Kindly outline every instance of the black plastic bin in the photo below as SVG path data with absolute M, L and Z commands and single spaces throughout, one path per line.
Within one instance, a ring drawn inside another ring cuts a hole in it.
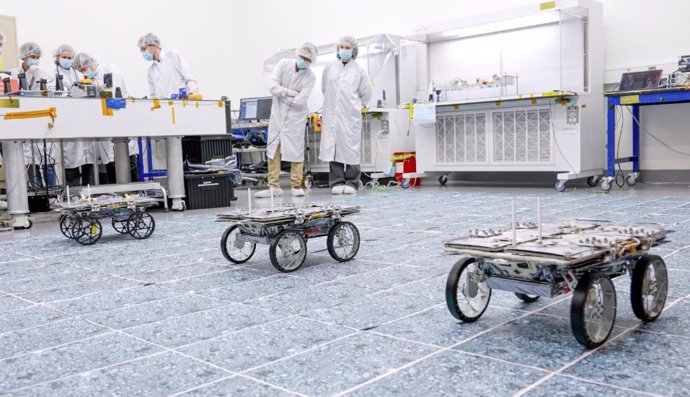
M 188 136 L 182 138 L 183 159 L 192 163 L 199 164 L 215 159 L 224 158 L 232 155 L 232 135 L 228 134 L 223 135 L 201 136 Z
M 186 174 L 185 179 L 186 205 L 187 209 L 198 209 L 227 207 L 231 206 L 231 202 L 235 200 L 233 184 L 229 174 L 225 173 L 214 173 L 212 174 Z

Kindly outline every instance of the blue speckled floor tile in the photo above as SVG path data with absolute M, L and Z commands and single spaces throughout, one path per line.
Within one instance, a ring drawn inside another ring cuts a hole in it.
M 389 264 L 359 260 L 361 258 L 357 257 L 353 260 L 348 262 L 336 262 L 331 260 L 315 266 L 305 267 L 296 272 L 296 276 L 307 279 L 314 282 L 322 282 L 336 280 L 340 278 L 349 276 L 378 270 L 382 268 L 390 267 Z
M 456 349 L 516 363 L 543 368 L 547 370 L 554 371 L 580 356 L 588 350 L 578 343 L 572 333 L 569 319 L 558 317 L 531 314 L 504 325 L 456 347 Z M 611 337 L 620 333 L 622 329 L 614 328 Z M 506 340 L 510 340 L 510 345 L 506 344 Z
M 185 291 L 204 291 L 209 289 L 225 287 L 245 282 L 256 280 L 267 277 L 274 274 L 271 273 L 247 269 L 234 269 L 232 270 L 183 279 L 178 281 L 168 282 L 160 284 L 165 287 Z
M 4 295 L 0 295 L 0 313 L 11 311 L 28 307 L 33 304 L 26 301 L 12 296 Z
M 249 375 L 279 386 L 311 396 L 324 396 L 340 392 L 392 370 L 431 353 L 436 349 L 410 342 L 406 342 L 377 335 L 360 333 L 294 357 L 251 371 Z
M 375 332 L 429 344 L 445 347 L 457 344 L 468 338 L 472 337 L 492 327 L 510 320 L 524 314 L 518 311 L 513 311 L 497 308 L 489 308 L 478 321 L 471 323 L 465 323 L 453 317 L 444 303 L 418 314 L 376 328 Z
M 79 315 L 95 312 L 113 310 L 133 305 L 164 299 L 184 294 L 184 292 L 169 289 L 153 285 L 141 286 L 116 290 L 99 290 L 74 299 L 50 303 L 51 305 L 70 314 Z
M 0 390 L 9 390 L 26 387 L 39 383 L 91 370 L 129 360 L 156 352 L 158 348 L 130 337 L 117 334 L 108 334 L 53 349 L 45 350 L 0 361 Z
M 106 277 L 97 281 L 91 281 L 83 283 L 79 283 L 66 286 L 54 287 L 18 294 L 21 297 L 36 302 L 49 302 L 61 300 L 77 298 L 93 292 L 108 290 L 116 290 L 136 286 L 141 284 L 136 282 L 113 277 Z
M 174 347 L 228 334 L 242 329 L 260 324 L 277 320 L 284 316 L 275 313 L 238 304 L 233 304 L 226 306 L 179 316 L 173 316 L 157 322 L 129 329 L 125 332 L 167 347 Z
M 411 397 L 426 396 L 444 396 L 459 395 L 477 397 L 493 397 L 510 396 L 547 374 L 537 370 L 495 361 L 485 358 L 473 356 L 452 350 L 437 354 L 414 365 L 361 388 L 348 395 L 355 396 L 407 396 Z
M 243 376 L 237 376 L 205 386 L 181 395 L 187 397 L 203 397 L 207 396 L 222 397 L 231 397 L 235 396 L 252 397 L 286 397 L 297 396 L 297 394 L 290 393 L 253 380 Z
M 9 312 L 0 313 L 0 334 L 15 331 L 40 325 L 56 321 L 67 317 L 67 315 L 52 309 L 40 306 L 35 306 Z
M 173 267 L 167 269 L 135 273 L 127 274 L 123 275 L 124 278 L 147 283 L 159 283 L 167 281 L 172 281 L 197 276 L 219 272 L 227 270 L 227 266 L 216 265 L 203 262 L 198 262 L 196 263 Z
M 114 328 L 119 329 L 127 328 L 158 321 L 168 317 L 182 315 L 219 306 L 226 305 L 226 303 L 191 294 L 183 295 L 162 300 L 150 302 L 109 311 L 93 313 L 85 316 L 88 320 Z
M 101 333 L 110 332 L 107 329 L 76 318 L 67 318 L 61 320 L 40 326 L 6 334 L 0 334 L 0 358 L 4 358 L 20 354 L 44 349 L 94 336 Z
M 365 329 L 379 326 L 385 323 L 394 321 L 403 317 L 411 315 L 434 306 L 437 302 L 427 298 L 401 294 L 388 291 L 348 301 L 331 308 L 307 313 L 308 317 L 327 322 L 360 329 Z
M 273 276 L 232 286 L 225 288 L 219 288 L 200 292 L 201 295 L 225 300 L 235 302 L 250 302 L 264 297 L 276 295 L 309 287 L 315 283 L 305 279 L 295 276 L 279 274 Z
M 611 342 L 601 350 L 583 360 L 574 366 L 566 370 L 565 373 L 605 383 L 662 395 L 679 397 L 686 396 L 690 387 L 690 379 L 687 375 L 690 371 L 690 362 L 687 358 L 690 354 L 690 345 L 685 338 L 641 332 L 633 332 L 625 335 Z
M 400 286 L 412 282 L 429 278 L 443 273 L 433 269 L 400 265 L 352 276 L 341 278 L 337 280 L 342 283 L 363 287 L 384 290 Z
M 107 395 L 118 396 L 165 396 L 192 388 L 196 385 L 208 383 L 228 375 L 227 372 L 177 354 L 169 353 L 160 354 L 104 369 L 31 388 L 17 395 L 53 397 L 51 396 L 103 396 Z
M 340 327 L 326 325 L 305 319 L 295 317 L 267 324 L 199 343 L 179 349 L 184 353 L 218 365 L 233 371 L 241 371 L 277 360 L 284 357 L 298 353 L 314 346 L 328 342 L 353 332 Z
M 690 337 L 690 298 L 675 302 L 673 306 L 665 308 L 656 321 L 642 324 L 640 329 L 644 330 L 688 337 Z M 667 300 L 667 306 L 669 303 Z
M 621 389 L 611 386 L 606 386 L 587 382 L 567 376 L 555 376 L 544 383 L 529 391 L 523 396 L 530 397 L 623 397 L 639 397 L 648 396 L 648 394 L 643 394 Z
M 321 310 L 368 295 L 377 292 L 374 289 L 345 284 L 338 282 L 327 282 L 298 289 L 281 294 L 257 300 L 249 303 L 254 306 L 288 314 L 296 314 L 305 313 L 317 309 Z

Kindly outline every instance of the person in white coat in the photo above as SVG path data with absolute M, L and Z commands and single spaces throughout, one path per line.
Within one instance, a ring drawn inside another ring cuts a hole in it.
M 62 145 L 63 151 L 63 156 L 66 185 L 71 186 L 83 186 L 95 184 L 94 167 L 96 159 L 95 140 L 77 139 L 75 140 L 65 140 Z M 72 87 L 84 79 L 84 76 L 75 65 L 76 53 L 71 46 L 64 44 L 56 49 L 54 53 L 56 68 L 56 75 L 54 89 L 62 88 L 64 92 L 69 92 Z M 61 76 L 61 84 L 57 83 Z
M 326 65 L 322 77 L 322 88 L 324 96 L 322 128 L 319 159 L 329 162 L 329 184 L 333 194 L 353 194 L 357 192 L 361 171 L 360 167 L 361 131 L 362 118 L 361 109 L 366 106 L 372 95 L 372 86 L 367 73 L 356 61 L 359 49 L 357 40 L 353 37 L 345 36 L 336 43 L 337 60 Z
M 279 180 L 281 168 L 281 161 L 291 162 L 290 183 L 293 196 L 305 196 L 302 187 L 306 121 L 308 114 L 308 100 L 315 84 L 315 75 L 308 67 L 315 61 L 318 54 L 316 47 L 310 43 L 304 43 L 297 52 L 297 59 L 282 59 L 275 67 L 271 76 L 270 91 L 273 97 L 268 132 L 268 144 L 267 148 L 268 166 L 268 179 L 269 189 L 255 193 L 257 197 L 264 198 L 283 195 Z
M 75 68 L 91 80 L 97 85 L 105 85 L 105 74 L 119 75 L 121 78 L 121 94 L 125 99 L 128 95 L 127 90 L 123 75 L 120 68 L 113 64 L 101 64 L 94 58 L 86 53 L 80 53 L 76 55 L 74 64 Z M 111 140 L 99 140 L 97 143 L 97 151 L 99 167 L 99 181 L 101 184 L 112 183 L 116 183 L 115 178 L 114 153 L 114 145 Z M 130 139 L 129 146 L 130 165 L 131 167 L 132 157 L 138 155 L 138 146 L 133 144 L 134 139 Z M 138 169 L 136 170 L 137 178 L 131 181 L 138 181 Z
M 27 166 L 29 186 L 36 189 L 42 189 L 44 186 L 43 179 L 46 183 L 49 187 L 57 187 L 57 177 L 55 171 L 55 165 L 57 161 L 57 152 L 55 146 L 52 141 L 42 141 L 25 142 L 23 146 L 24 154 L 24 161 Z M 42 51 L 39 45 L 33 42 L 28 42 L 20 45 L 19 56 L 22 61 L 21 65 L 17 68 L 11 71 L 12 77 L 18 79 L 23 73 L 26 84 L 25 89 L 30 90 L 39 90 L 44 80 L 47 89 L 52 85 L 54 80 L 50 74 L 39 68 Z
M 163 51 L 160 40 L 154 33 L 148 33 L 138 39 L 138 46 L 144 59 L 151 62 L 147 75 L 148 79 L 149 93 L 152 98 L 170 98 L 174 95 L 179 95 L 180 88 L 185 88 L 188 95 L 198 93 L 199 89 L 198 83 L 192 75 L 189 67 L 183 56 L 176 50 L 172 49 Z

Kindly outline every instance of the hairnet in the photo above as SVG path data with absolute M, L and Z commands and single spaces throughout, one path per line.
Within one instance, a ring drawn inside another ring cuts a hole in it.
M 96 63 L 96 60 L 88 54 L 86 53 L 79 53 L 75 56 L 74 60 L 74 64 L 73 65 L 75 69 L 80 70 L 87 67 L 91 66 Z
M 147 33 L 146 35 L 142 36 L 138 39 L 138 47 L 142 47 L 150 45 L 154 45 L 160 48 L 161 48 L 161 44 L 160 40 L 155 34 L 151 33 Z
M 65 52 L 69 52 L 73 54 L 74 55 L 75 53 L 74 48 L 71 46 L 67 44 L 63 44 L 58 47 L 54 50 L 53 56 L 56 57 L 60 56 L 61 54 Z
M 24 60 L 26 58 L 30 56 L 36 56 L 40 58 L 42 54 L 40 46 L 36 43 L 32 42 L 28 42 L 21 45 L 19 52 L 20 55 L 20 59 Z
M 357 39 L 351 36 L 343 36 L 336 44 L 336 54 L 337 54 L 339 50 L 342 43 L 349 43 L 352 47 L 352 59 L 356 59 L 358 54 L 359 46 Z M 340 59 L 340 57 L 338 54 L 338 59 Z
M 5 40 L 5 35 L 1 30 L 0 32 L 0 44 L 4 44 Z
M 310 63 L 315 63 L 318 55 L 318 51 L 315 45 L 309 42 L 305 42 L 298 50 L 296 54 L 307 58 L 312 62 Z

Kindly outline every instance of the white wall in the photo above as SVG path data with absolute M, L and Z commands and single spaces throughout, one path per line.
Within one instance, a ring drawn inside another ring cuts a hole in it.
M 238 98 L 266 95 L 262 73 L 263 61 L 282 48 L 294 47 L 307 40 L 319 44 L 332 42 L 342 35 L 366 36 L 379 33 L 410 34 L 419 26 L 539 2 L 532 0 L 439 0 L 423 2 L 408 0 L 351 0 L 287 2 L 280 0 L 228 1 L 136 0 L 120 0 L 116 2 L 85 2 L 70 0 L 0 0 L 0 14 L 16 16 L 19 41 L 37 41 L 47 54 L 62 42 L 71 44 L 79 51 L 90 52 L 103 62 L 115 62 L 125 71 L 129 91 L 136 96 L 146 95 L 146 64 L 136 46 L 136 38 L 151 30 L 160 36 L 165 47 L 178 49 L 185 55 L 207 98 L 216 98 L 225 95 L 237 102 Z M 683 0 L 604 0 L 604 14 L 606 81 L 617 81 L 624 68 L 645 68 L 649 66 L 663 66 L 667 71 L 681 54 L 690 54 L 690 47 L 681 36 L 674 37 L 671 32 L 684 32 L 690 3 Z M 690 108 L 687 104 L 642 111 L 648 129 L 663 140 L 678 146 L 679 150 L 690 153 L 690 139 L 685 139 L 683 116 Z M 690 169 L 690 158 L 672 153 L 647 137 L 643 137 L 643 169 Z M 50 60 L 46 57 L 42 61 L 45 66 Z

